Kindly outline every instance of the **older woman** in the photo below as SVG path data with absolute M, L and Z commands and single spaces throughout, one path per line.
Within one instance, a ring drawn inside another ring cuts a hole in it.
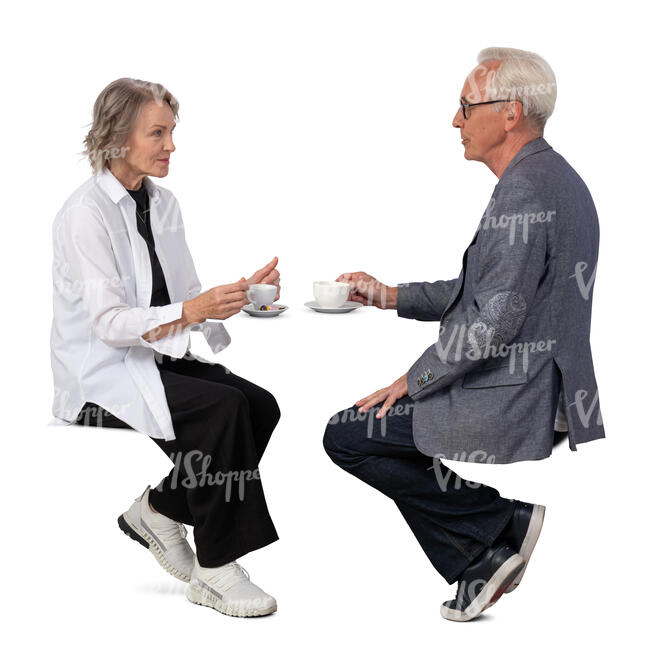
M 166 572 L 188 583 L 187 598 L 234 616 L 258 616 L 276 611 L 276 600 L 251 582 L 236 558 L 279 539 L 267 508 L 257 466 L 281 413 L 272 394 L 223 367 L 190 353 L 190 329 L 200 329 L 214 353 L 229 345 L 230 339 L 222 321 L 241 311 L 249 284 L 270 283 L 280 287 L 276 258 L 250 277 L 202 291 L 185 238 L 180 208 L 174 195 L 148 178 L 167 176 L 179 103 L 164 86 L 122 77 L 108 85 L 96 99 L 92 125 L 84 141 L 94 174 L 66 199 L 54 222 L 54 304 L 51 337 L 51 359 L 55 386 L 54 423 L 130 428 L 146 434 L 174 461 L 174 467 L 155 489 L 149 486 L 118 519 L 119 527 L 130 537 L 149 549 Z M 193 525 L 196 556 L 187 542 L 185 524 Z

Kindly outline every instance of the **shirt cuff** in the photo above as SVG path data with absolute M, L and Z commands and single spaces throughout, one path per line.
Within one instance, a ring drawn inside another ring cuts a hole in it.
M 153 349 L 161 354 L 176 358 L 182 358 L 187 351 L 190 339 L 190 327 L 183 327 L 179 326 L 175 327 L 172 333 L 154 341 L 147 341 L 141 335 L 140 340 L 141 346 Z M 178 320 L 182 317 L 183 302 L 179 302 L 159 307 L 158 320 L 158 324 L 153 327 L 150 327 L 148 331 L 165 324 Z

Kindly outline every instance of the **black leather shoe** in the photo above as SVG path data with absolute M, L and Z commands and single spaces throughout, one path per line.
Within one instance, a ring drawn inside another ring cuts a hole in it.
M 455 599 L 444 602 L 441 606 L 440 612 L 442 617 L 449 620 L 461 622 L 469 621 L 477 616 L 492 604 L 498 600 L 524 565 L 524 559 L 515 550 L 505 543 L 499 543 L 487 549 L 463 571 L 458 582 L 458 589 Z
M 544 518 L 545 506 L 516 501 L 513 516 L 503 532 L 499 535 L 498 540 L 502 540 L 508 544 L 523 557 L 525 565 L 507 589 L 506 593 L 513 591 L 520 583 L 540 534 Z

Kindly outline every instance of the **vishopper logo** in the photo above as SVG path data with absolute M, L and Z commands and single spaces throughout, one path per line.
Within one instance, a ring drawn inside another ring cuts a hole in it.
M 496 464 L 496 456 L 485 451 L 476 449 L 470 452 L 464 451 L 456 452 L 450 457 L 441 452 L 434 455 L 432 465 L 426 470 L 433 470 L 438 486 L 442 492 L 447 492 L 451 478 L 454 477 L 453 489 L 459 490 L 464 485 L 469 488 L 476 489 L 482 487 L 482 483 L 469 481 L 464 479 L 442 464 L 439 460 L 444 459 L 453 461 L 470 462 L 488 464 Z
M 584 428 L 588 428 L 592 419 L 593 414 L 596 413 L 596 425 L 602 426 L 603 422 L 599 405 L 599 397 L 597 389 L 589 402 L 589 391 L 584 389 L 580 389 L 575 392 L 575 400 L 569 404 L 569 407 L 575 406 L 575 410 L 581 423 Z
M 539 95 L 545 95 L 554 93 L 556 89 L 556 82 L 551 82 L 527 85 L 497 86 L 495 82 L 496 71 L 488 68 L 483 65 L 478 65 L 469 78 L 470 91 L 467 97 L 469 103 L 498 100 L 510 101 L 517 100 L 522 101 L 523 113 L 526 117 L 530 111 L 530 98 Z M 480 77 L 486 77 L 485 90 L 482 93 L 476 80 Z
M 368 438 L 372 438 L 374 434 L 376 424 L 379 423 L 380 433 L 381 437 L 386 438 L 388 422 L 388 418 L 395 416 L 409 415 L 411 410 L 415 407 L 413 403 L 403 403 L 392 405 L 382 419 L 377 420 L 376 415 L 381 409 L 381 405 L 372 407 L 364 413 L 359 412 L 358 407 L 347 408 L 331 417 L 327 425 L 335 425 L 341 423 L 363 421 L 368 420 L 367 430 L 366 434 Z
M 491 228 L 498 229 L 509 229 L 509 244 L 513 245 L 516 240 L 517 227 L 521 224 L 522 239 L 523 243 L 528 243 L 529 224 L 546 223 L 551 221 L 556 212 L 555 210 L 513 213 L 515 214 L 502 214 L 498 216 L 491 214 L 497 201 L 492 197 L 488 206 L 482 218 L 479 228 L 486 230 Z
M 151 226 L 153 231 L 157 234 L 161 234 L 165 232 L 170 232 L 174 233 L 184 229 L 180 207 L 174 198 L 167 203 L 162 211 L 159 208 L 161 202 L 155 203 L 155 208 L 151 208 Z
M 105 417 L 113 416 L 118 419 L 123 420 L 120 416 L 125 413 L 129 405 L 124 403 L 109 403 L 107 407 L 89 406 L 84 410 L 80 412 L 81 418 L 76 423 L 81 425 L 90 426 L 90 421 L 95 422 L 95 426 L 102 427 Z M 69 419 L 75 419 L 72 415 Z
M 502 343 L 494 344 L 496 330 L 481 321 L 476 321 L 469 328 L 463 323 L 453 325 L 450 333 L 448 326 L 440 324 L 439 337 L 435 344 L 438 356 L 443 363 L 459 362 L 464 358 L 473 361 L 495 359 L 509 359 L 509 367 L 514 373 L 519 357 L 524 371 L 528 371 L 530 354 L 550 352 L 553 346 L 557 344 L 557 339 L 552 339 L 529 341 L 519 341 L 508 344 Z M 476 337 L 476 323 L 485 325 L 484 337 Z M 449 359 L 451 354 L 453 349 L 453 358 Z M 444 338 L 447 343 L 442 343 Z
M 114 159 L 125 158 L 127 152 L 132 148 L 129 146 L 122 146 L 120 147 L 114 147 L 102 149 L 92 149 L 88 152 L 88 156 L 91 162 L 97 159 L 102 159 L 107 160 Z
M 53 411 L 54 415 L 64 420 L 81 425 L 103 427 L 104 417 L 111 416 L 124 420 L 121 416 L 127 412 L 132 403 L 116 402 L 111 402 L 105 407 L 99 407 L 95 405 L 90 405 L 83 409 L 70 407 L 71 396 L 70 391 L 61 389 L 56 386 L 54 388 Z M 93 421 L 93 425 L 89 424 Z
M 153 350 L 155 363 L 161 364 L 166 361 L 169 363 L 174 363 L 182 360 L 191 361 L 196 359 L 192 352 L 188 349 L 182 357 L 172 357 L 168 355 L 165 355 L 156 350 Z M 221 366 L 226 375 L 233 373 L 230 369 L 224 366 L 217 361 L 201 358 L 200 363 L 205 363 L 206 365 L 217 366 Z M 217 351 L 219 351 L 226 346 L 221 344 L 217 347 Z
M 62 390 L 56 386 L 54 387 L 53 412 L 63 419 L 70 421 L 74 419 L 76 413 L 72 413 L 68 407 L 70 400 L 70 391 L 66 390 Z
M 244 500 L 247 481 L 257 481 L 261 480 L 259 468 L 238 470 L 216 471 L 212 470 L 213 461 L 210 454 L 204 454 L 199 448 L 188 452 L 173 452 L 170 457 L 174 465 L 168 485 L 169 489 L 176 489 L 179 485 L 188 489 L 215 485 L 224 487 L 224 500 L 229 503 L 233 494 L 233 487 L 237 486 L 237 496 L 240 502 Z M 154 489 L 162 491 L 165 479 Z
M 67 277 L 57 277 L 54 281 L 54 286 L 60 291 L 66 288 L 70 289 L 76 293 L 83 295 L 88 295 L 93 291 L 101 294 L 105 289 L 112 288 L 118 288 L 122 286 L 124 282 L 129 282 L 132 276 L 114 276 L 111 278 L 90 278 L 84 280 L 76 278 L 71 280 Z
M 589 266 L 588 262 L 584 261 L 580 261 L 575 264 L 575 273 L 569 276 L 571 278 L 575 278 L 580 292 L 584 300 L 588 301 L 594 284 L 597 266 L 597 264 L 594 266 L 590 276 L 586 282 L 585 281 L 584 272 Z
M 134 84 L 140 88 L 151 94 L 153 99 L 158 106 L 162 106 L 164 101 L 165 93 L 165 88 L 160 84 L 146 81 L 138 80 L 133 80 Z

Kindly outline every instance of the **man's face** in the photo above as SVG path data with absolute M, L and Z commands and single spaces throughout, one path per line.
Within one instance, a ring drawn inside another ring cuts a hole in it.
M 140 116 L 125 144 L 128 148 L 124 161 L 133 174 L 143 174 L 148 176 L 163 177 L 168 174 L 170 155 L 175 149 L 172 139 L 172 132 L 175 127 L 173 111 L 166 102 L 159 104 L 152 100 L 143 106 Z
M 501 112 L 494 113 L 492 104 L 471 107 L 467 109 L 467 118 L 463 117 L 462 109 L 458 109 L 452 123 L 455 128 L 459 128 L 463 145 L 465 150 L 464 155 L 467 160 L 473 160 L 485 162 L 491 152 L 503 142 L 506 136 L 505 123 L 505 112 L 507 108 L 507 103 L 496 105 L 504 107 Z M 490 83 L 501 61 L 493 60 L 479 65 L 470 72 L 463 86 L 460 99 L 465 104 L 489 101 L 500 98 L 486 93 L 486 88 L 490 88 Z

